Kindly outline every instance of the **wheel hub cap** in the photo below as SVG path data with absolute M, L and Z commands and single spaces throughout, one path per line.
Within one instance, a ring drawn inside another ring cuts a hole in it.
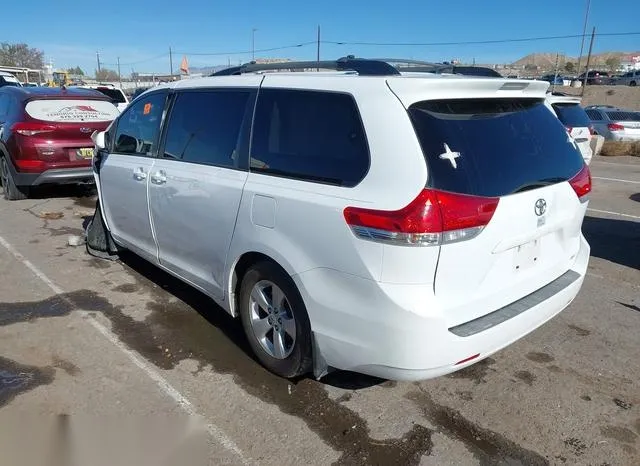
M 285 359 L 290 355 L 294 348 L 296 337 L 296 323 L 288 299 L 279 287 L 271 281 L 264 280 L 257 283 L 252 290 L 250 298 L 250 312 L 252 332 L 262 348 L 272 357 L 278 359 Z

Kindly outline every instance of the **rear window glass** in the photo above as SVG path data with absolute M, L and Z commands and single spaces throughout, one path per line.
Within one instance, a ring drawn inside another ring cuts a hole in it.
M 609 111 L 611 112 L 606 112 L 610 120 L 615 121 L 640 121 L 640 112 L 635 112 L 613 111 Z
M 29 116 L 35 119 L 44 121 L 65 122 L 93 122 L 110 121 L 117 117 L 119 113 L 118 109 L 110 102 L 101 100 L 85 100 L 55 99 L 47 100 L 43 99 L 28 102 L 25 109 Z
M 584 109 L 579 104 L 562 103 L 558 103 L 552 105 L 559 119 L 565 126 L 576 127 L 587 127 L 590 125 L 590 121 Z
M 584 163 L 579 151 L 563 126 L 541 101 L 536 99 L 463 99 L 419 102 L 411 106 L 409 111 L 429 168 L 429 187 L 446 191 L 481 196 L 503 196 L 568 180 L 578 173 Z
M 126 99 L 125 96 L 122 91 L 118 89 L 106 88 L 97 88 L 96 90 L 107 96 L 117 103 L 126 103 Z

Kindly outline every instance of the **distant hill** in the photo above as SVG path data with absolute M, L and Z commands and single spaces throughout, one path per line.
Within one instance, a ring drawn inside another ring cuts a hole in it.
M 515 66 L 536 65 L 542 68 L 550 69 L 554 67 L 556 62 L 556 53 L 532 53 L 512 63 Z M 591 66 L 604 66 L 609 58 L 613 57 L 619 59 L 621 59 L 630 55 L 640 55 L 640 51 L 630 52 L 611 51 L 591 55 Z M 567 62 L 572 62 L 577 63 L 579 57 L 573 57 L 562 54 L 558 56 L 558 62 L 561 67 Z M 582 58 L 583 67 L 586 63 L 586 51 L 585 54 Z

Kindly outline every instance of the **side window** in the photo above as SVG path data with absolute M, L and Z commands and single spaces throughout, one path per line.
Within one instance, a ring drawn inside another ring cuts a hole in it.
M 239 166 L 239 142 L 242 126 L 248 106 L 251 90 L 240 90 L 221 89 L 202 91 L 185 91 L 178 94 L 170 114 L 164 147 L 164 157 L 200 164 L 232 168 Z
M 366 135 L 353 97 L 347 94 L 312 91 L 262 89 L 259 93 L 254 123 L 250 165 L 252 171 L 341 186 L 353 187 L 363 179 L 369 167 L 369 155 Z
M 123 154 L 127 154 L 143 156 L 154 156 L 157 148 L 160 125 L 165 104 L 166 96 L 165 91 L 151 94 L 125 110 L 120 116 L 118 120 L 113 142 L 113 152 Z
M 592 121 L 598 121 L 602 120 L 602 118 L 601 113 L 597 110 L 585 110 L 587 114 Z

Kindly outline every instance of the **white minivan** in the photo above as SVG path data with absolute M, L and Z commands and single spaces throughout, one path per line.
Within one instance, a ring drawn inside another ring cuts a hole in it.
M 546 103 L 548 107 L 558 118 L 565 127 L 569 135 L 575 142 L 586 163 L 590 164 L 593 155 L 593 151 L 591 147 L 591 139 L 594 133 L 593 126 L 585 110 L 581 105 L 581 98 L 577 96 L 573 96 L 560 93 L 550 93 L 547 94 Z
M 590 248 L 580 231 L 592 186 L 588 167 L 564 128 L 544 105 L 548 83 L 495 78 L 470 78 L 440 75 L 403 76 L 383 62 L 352 58 L 337 60 L 336 72 L 259 72 L 276 67 L 253 64 L 238 68 L 234 75 L 185 80 L 152 89 L 134 100 L 106 132 L 93 134 L 97 149 L 94 166 L 100 204 L 87 233 L 90 247 L 100 241 L 112 252 L 125 247 L 210 296 L 225 311 L 240 318 L 253 352 L 268 369 L 287 378 L 313 371 L 318 378 L 331 369 L 345 369 L 397 380 L 419 380 L 446 374 L 476 363 L 534 330 L 568 306 L 578 293 L 586 273 Z M 293 63 L 279 65 L 292 70 Z

